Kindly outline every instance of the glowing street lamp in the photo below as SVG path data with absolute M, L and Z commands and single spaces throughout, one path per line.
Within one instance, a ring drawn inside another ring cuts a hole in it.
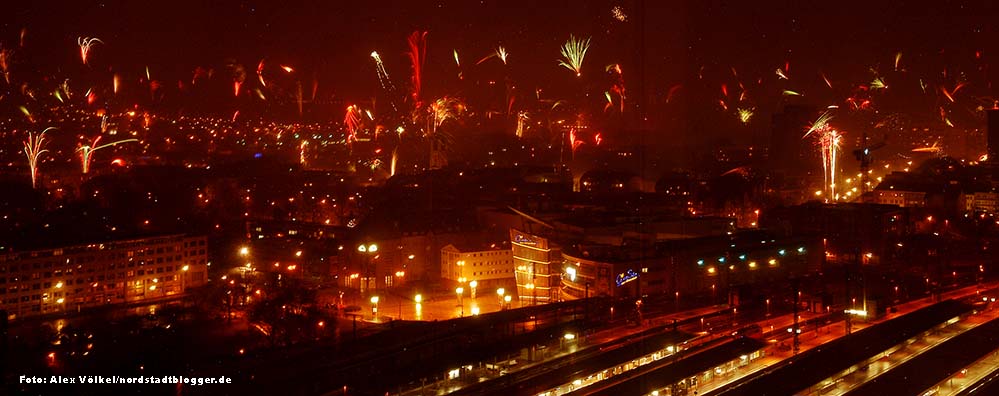
M 460 316 L 464 317 L 463 316 L 463 304 L 462 300 L 464 289 L 465 288 L 460 287 L 456 287 L 455 291 L 461 311 Z
M 469 283 L 470 289 L 471 287 L 470 294 L 471 298 L 475 300 L 476 294 L 476 289 L 478 285 L 478 281 L 473 280 Z
M 377 314 L 379 298 L 378 296 L 373 296 L 369 299 L 372 305 L 372 314 L 374 318 L 377 318 Z
M 249 247 L 245 246 L 242 246 L 239 250 L 239 254 L 242 256 L 248 256 L 249 252 Z

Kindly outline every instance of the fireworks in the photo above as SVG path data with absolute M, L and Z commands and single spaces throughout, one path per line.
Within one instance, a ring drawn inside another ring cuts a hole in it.
M 614 18 L 615 19 L 621 22 L 626 22 L 627 20 L 627 16 L 624 12 L 623 8 L 620 6 L 615 6 L 611 9 L 611 13 Z
M 101 136 L 94 139 L 91 145 L 84 145 L 76 150 L 81 152 L 82 173 L 86 174 L 89 173 L 90 166 L 94 152 L 101 149 L 118 145 L 119 144 L 130 142 L 137 142 L 139 139 L 126 139 L 113 142 L 98 146 Z
M 748 124 L 750 120 L 754 114 L 754 110 L 753 108 L 749 108 L 747 109 L 738 109 L 737 111 L 739 119 L 742 123 L 747 124 Z
M 832 118 L 831 113 L 827 111 L 814 121 L 811 126 L 806 132 L 802 138 L 806 137 L 816 131 L 824 129 L 828 127 L 828 123 Z
M 575 72 L 577 77 L 581 76 L 581 67 L 590 43 L 590 38 L 583 40 L 578 40 L 571 34 L 569 40 L 562 46 L 561 53 L 563 58 L 558 61 L 559 65 L 567 68 Z
M 524 111 L 522 111 L 517 114 L 517 125 L 516 129 L 515 134 L 518 138 L 522 138 L 527 127 L 526 123 L 529 118 L 528 113 Z
M 24 152 L 28 161 L 32 184 L 32 188 L 37 188 L 38 165 L 41 155 L 49 150 L 43 148 L 46 142 L 44 135 L 51 129 L 55 129 L 50 127 L 51 128 L 47 128 L 37 135 L 34 135 L 29 132 L 27 141 L 23 142 Z
M 951 102 L 955 102 L 954 95 L 956 95 L 957 91 L 959 90 L 966 85 L 964 82 L 960 82 L 962 83 L 958 83 L 952 91 L 948 91 L 945 87 L 941 87 L 941 91 L 946 98 Z
M 823 170 L 823 190 L 828 189 L 828 198 L 835 200 L 839 198 L 836 192 L 837 161 L 842 139 L 842 133 L 832 128 L 829 123 L 832 117 L 829 112 L 825 112 L 814 122 L 806 133 L 803 138 L 813 134 L 816 136 L 816 144 L 819 149 L 822 160 Z
M 782 93 L 783 96 L 804 96 L 800 93 L 792 90 L 783 90 Z
M 299 147 L 299 155 L 300 163 L 304 169 L 304 166 L 305 168 L 307 164 L 306 157 L 306 148 L 309 144 L 308 140 L 302 140 Z
M 499 46 L 494 52 L 486 56 L 476 63 L 476 66 L 484 62 L 489 59 L 494 58 L 494 57 L 500 59 L 504 65 L 507 64 L 507 58 L 509 54 L 503 46 Z M 456 63 L 457 61 L 457 53 L 455 53 L 456 57 Z
M 778 68 L 775 72 L 778 77 L 778 78 L 782 79 L 787 80 L 789 79 L 786 74 L 784 70 Z
M 624 80 L 623 71 L 620 64 L 611 64 L 606 67 L 606 71 L 609 73 L 614 73 L 615 79 L 610 91 L 618 95 L 619 99 L 620 110 L 623 114 L 625 105 L 626 93 L 626 86 Z M 608 101 L 610 105 L 610 98 L 608 94 Z
M 439 127 L 448 120 L 458 118 L 456 117 L 465 111 L 464 103 L 453 97 L 446 96 L 436 100 L 429 106 L 428 111 L 430 116 L 428 119 L 428 135 L 435 135 Z
M 397 158 L 397 154 L 398 148 L 397 146 L 394 150 L 393 148 L 390 164 L 390 176 L 394 176 L 396 174 Z
M 2 72 L 5 80 L 9 85 L 10 83 L 9 60 L 11 52 L 12 51 L 5 49 L 0 49 L 0 72 Z
M 360 108 L 354 104 L 347 107 L 344 120 L 344 124 L 347 128 L 348 134 L 346 139 L 348 144 L 350 144 L 357 139 L 356 133 L 361 124 L 361 117 Z
M 870 87 L 872 90 L 877 89 L 887 89 L 888 87 L 884 80 L 880 77 L 875 77 L 870 84 Z
M 389 76 L 379 55 L 376 51 L 372 51 L 371 56 L 375 62 L 376 66 L 376 73 L 382 88 L 388 92 L 394 91 L 394 86 Z
M 426 42 L 427 32 L 414 31 L 409 37 L 407 41 L 409 49 L 408 55 L 410 59 L 413 71 L 412 80 L 412 91 L 411 95 L 415 106 L 420 108 L 422 88 L 422 71 L 426 58 Z
M 97 38 L 78 37 L 78 46 L 80 47 L 80 51 L 81 57 L 83 64 L 87 65 L 88 63 L 89 53 L 93 45 L 97 43 L 102 43 L 104 42 Z
M 261 59 L 258 64 L 258 66 L 256 71 L 258 78 L 259 82 L 260 82 L 262 87 L 266 87 L 266 82 L 263 75 L 264 68 L 265 64 L 264 63 L 264 59 Z
M 902 57 L 902 53 L 901 52 L 897 52 L 895 56 L 894 66 L 894 70 L 897 71 L 899 70 L 899 65 Z
M 509 54 L 503 46 L 499 46 L 495 51 L 495 55 L 505 64 L 503 65 L 507 64 L 507 58 Z
M 585 143 L 583 140 L 577 139 L 576 132 L 575 128 L 570 129 L 569 138 L 570 145 L 573 158 L 578 148 Z

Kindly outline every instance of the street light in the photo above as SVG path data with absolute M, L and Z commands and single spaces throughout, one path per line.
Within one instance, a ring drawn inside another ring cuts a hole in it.
M 374 319 L 378 318 L 377 317 L 377 313 L 379 298 L 378 296 L 373 296 L 369 299 L 372 305 L 372 314 Z
M 244 257 L 248 255 L 249 253 L 249 248 L 246 246 L 242 246 L 239 250 L 239 254 Z
M 470 294 L 471 298 L 475 300 L 476 294 L 476 290 L 478 283 L 477 281 L 473 280 L 469 283 L 470 289 L 471 287 Z
M 461 287 L 457 287 L 455 290 L 460 308 L 461 310 L 460 316 L 463 317 L 463 306 L 462 297 L 464 289 Z

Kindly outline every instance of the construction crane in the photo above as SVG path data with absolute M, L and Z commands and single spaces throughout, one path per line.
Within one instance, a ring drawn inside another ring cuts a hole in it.
M 881 141 L 877 143 L 869 145 L 866 130 L 862 135 L 861 142 L 861 146 L 852 152 L 855 157 L 860 163 L 860 171 L 861 175 L 860 184 L 860 203 L 868 203 L 870 198 L 866 195 L 869 178 L 869 168 L 873 161 L 872 155 L 873 151 L 877 150 L 883 147 L 887 144 L 887 135 L 884 135 Z

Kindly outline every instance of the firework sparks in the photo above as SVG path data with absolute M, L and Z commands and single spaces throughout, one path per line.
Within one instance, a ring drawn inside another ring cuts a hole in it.
M 376 63 L 376 72 L 380 83 L 382 88 L 387 91 L 393 90 L 394 88 L 382 61 L 377 51 L 372 51 L 370 55 Z
M 355 105 L 349 105 L 347 108 L 344 120 L 344 124 L 347 129 L 348 133 L 346 140 L 348 144 L 350 144 L 357 139 L 356 133 L 361 124 L 361 117 L 360 108 Z
M 80 51 L 81 57 L 83 64 L 88 64 L 89 57 L 89 53 L 95 43 L 102 43 L 104 42 L 97 38 L 78 37 L 78 46 L 80 47 Z
M 24 151 L 28 161 L 32 184 L 32 188 L 37 188 L 38 166 L 41 155 L 47 152 L 48 150 L 44 148 L 46 141 L 44 134 L 53 128 L 47 128 L 37 135 L 34 135 L 29 132 L 27 140 L 23 143 Z
M 0 49 L 0 72 L 2 72 L 5 80 L 9 85 L 10 83 L 9 59 L 11 55 L 11 51 L 7 49 Z
M 264 59 L 262 59 L 258 62 L 258 66 L 256 72 L 258 79 L 261 84 L 261 86 L 266 88 L 267 85 L 263 75 L 264 68 L 265 66 Z
M 747 125 L 754 114 L 754 109 L 752 108 L 748 108 L 746 109 L 737 109 L 739 120 L 743 123 Z
M 803 137 L 803 138 L 808 136 L 814 132 L 824 129 L 828 127 L 828 123 L 833 117 L 830 112 L 826 111 L 821 115 L 813 122 L 811 126 L 806 132 Z
M 306 167 L 307 163 L 306 153 L 306 149 L 309 143 L 308 140 L 303 140 L 300 144 L 299 151 L 300 164 L 301 164 L 303 168 Z
M 800 93 L 792 90 L 783 90 L 782 93 L 782 95 L 787 96 L 804 96 Z
M 832 86 L 831 82 L 824 73 L 821 73 L 821 75 L 823 79 L 827 86 L 828 86 L 831 90 Z
M 625 109 L 626 91 L 626 87 L 623 74 L 623 71 L 620 64 L 611 64 L 606 67 L 606 72 L 614 74 L 614 82 L 610 90 L 618 96 L 619 100 L 619 110 L 623 113 Z
M 941 86 L 941 91 L 946 98 L 951 102 L 955 102 L 954 96 L 960 89 L 966 85 L 964 82 L 961 82 L 956 85 L 954 89 L 949 92 L 945 87 Z
M 507 58 L 509 54 L 507 51 L 503 46 L 499 46 L 496 50 L 495 53 L 498 58 L 505 64 L 503 65 L 507 64 Z
M 620 6 L 615 6 L 611 9 L 611 13 L 614 19 L 618 20 L 620 22 L 626 22 L 628 17 L 624 12 L 623 8 Z
M 575 128 L 571 128 L 569 135 L 569 140 L 571 148 L 571 152 L 574 159 L 574 156 L 578 148 L 586 142 L 576 137 L 576 132 Z
M 576 73 L 577 77 L 581 76 L 581 69 L 583 61 L 590 44 L 590 38 L 583 40 L 578 40 L 571 34 L 569 40 L 562 46 L 561 53 L 564 59 L 559 59 L 559 65 L 567 68 Z
M 927 153 L 939 153 L 942 151 L 942 147 L 939 146 L 939 141 L 935 141 L 932 145 L 926 147 L 922 147 L 916 148 L 911 150 L 911 152 Z
M 777 78 L 787 80 L 789 79 L 785 71 L 779 68 L 777 70 L 776 68 L 775 74 L 779 77 Z
M 464 104 L 459 100 L 450 96 L 446 96 L 436 100 L 429 106 L 428 111 L 430 116 L 427 120 L 431 123 L 428 127 L 428 134 L 435 135 L 439 127 L 445 122 L 451 119 L 455 119 L 460 114 L 464 111 Z
M 899 67 L 902 56 L 902 54 L 901 52 L 897 52 L 895 56 L 894 66 L 894 70 L 897 71 L 899 70 Z
M 527 128 L 526 124 L 529 117 L 527 112 L 522 111 L 517 114 L 517 125 L 516 129 L 515 134 L 518 138 L 522 138 Z
M 887 89 L 888 87 L 883 78 L 879 77 L 875 77 L 870 84 L 870 87 L 872 90 L 877 89 Z
M 120 81 L 120 77 L 117 73 L 113 77 L 113 93 L 116 94 L 119 92 Z
M 823 190 L 829 189 L 827 197 L 834 200 L 838 199 L 836 192 L 837 161 L 842 139 L 842 133 L 831 127 L 829 123 L 832 117 L 829 112 L 825 112 L 817 119 L 812 124 L 806 133 L 803 138 L 813 134 L 816 136 L 816 144 L 820 151 L 823 168 Z
M 413 101 L 417 108 L 420 108 L 422 88 L 422 71 L 426 58 L 426 40 L 428 32 L 424 32 L 414 31 L 408 38 L 407 42 L 409 47 L 408 55 L 410 59 L 413 71 L 412 80 L 412 92 L 411 94 Z
M 113 142 L 98 146 L 101 136 L 94 139 L 91 145 L 84 145 L 77 149 L 81 154 L 82 173 L 87 174 L 89 171 L 94 152 L 109 147 L 115 146 L 119 144 L 130 142 L 137 142 L 139 139 L 126 139 Z
M 397 160 L 398 162 L 397 157 L 398 148 L 397 146 L 394 150 L 393 148 L 390 164 L 390 176 L 394 176 L 396 174 Z

